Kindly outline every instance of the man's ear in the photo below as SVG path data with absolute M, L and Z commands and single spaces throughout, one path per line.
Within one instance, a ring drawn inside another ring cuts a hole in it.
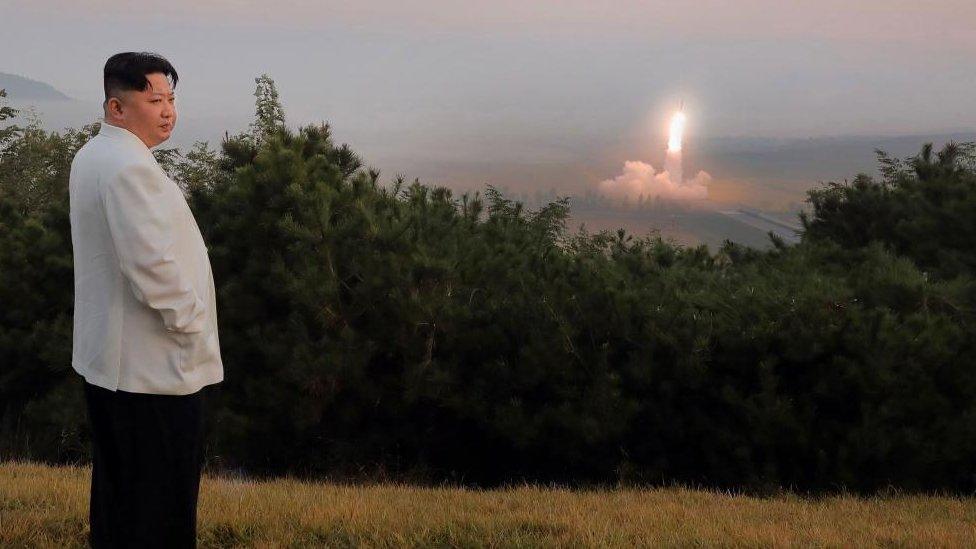
M 122 108 L 123 106 L 121 100 L 114 96 L 105 101 L 104 108 L 107 115 L 117 118 L 121 118 L 123 114 Z

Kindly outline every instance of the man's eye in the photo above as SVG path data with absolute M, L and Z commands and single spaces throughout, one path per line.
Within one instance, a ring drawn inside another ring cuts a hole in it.
M 159 99 L 155 99 L 150 101 L 153 103 L 156 103 L 160 101 Z

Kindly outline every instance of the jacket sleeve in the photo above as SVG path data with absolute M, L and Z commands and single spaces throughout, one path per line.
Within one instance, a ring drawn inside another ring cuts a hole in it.
M 120 263 L 121 272 L 128 280 L 135 296 L 139 301 L 160 313 L 166 330 L 172 332 L 192 333 L 202 331 L 205 325 L 206 310 L 204 302 L 197 294 L 187 277 L 187 273 L 175 256 L 173 217 L 170 213 L 164 186 L 167 182 L 155 168 L 146 164 L 132 164 L 122 169 L 104 185 L 102 192 L 108 225 Z

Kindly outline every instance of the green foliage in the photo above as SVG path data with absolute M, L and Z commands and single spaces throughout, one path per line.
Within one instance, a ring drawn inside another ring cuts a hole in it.
M 258 143 L 267 137 L 276 133 L 284 127 L 284 112 L 273 80 L 267 74 L 263 74 L 255 80 L 257 86 L 254 94 L 256 98 L 256 112 L 255 121 L 251 124 L 252 136 Z
M 47 455 L 50 459 L 79 457 L 81 425 L 85 416 L 71 415 L 78 412 L 75 395 L 65 391 L 70 370 L 73 293 L 71 242 L 68 214 L 67 182 L 72 156 L 96 129 L 87 125 L 81 130 L 68 130 L 63 134 L 45 132 L 34 119 L 5 142 L 0 141 L 0 430 L 0 450 L 25 451 L 29 440 L 35 446 L 52 449 Z M 10 117 L 10 111 L 0 108 L 4 117 Z M 38 409 L 45 402 L 51 409 Z
M 902 160 L 892 158 L 882 151 L 878 151 L 881 181 L 861 173 L 850 183 L 829 183 L 826 188 L 810 191 L 810 200 L 814 208 L 813 219 L 801 214 L 805 231 L 804 238 L 817 240 L 830 239 L 847 248 L 862 247 L 873 241 L 881 242 L 899 254 L 908 257 L 926 272 L 937 278 L 949 278 L 976 273 L 976 143 L 957 144 L 949 142 L 934 157 L 932 143 L 925 144 L 918 155 Z
M 36 214 L 53 205 L 67 201 L 67 183 L 71 160 L 78 149 L 97 132 L 98 123 L 85 126 L 80 130 L 69 129 L 62 133 L 43 131 L 38 120 L 33 118 L 26 127 L 18 128 L 17 137 L 6 143 L 0 150 L 0 180 L 3 184 L 0 188 L 0 195 L 9 199 L 26 215 Z
M 973 317 L 972 232 L 964 217 L 973 205 L 971 148 L 960 146 L 899 162 L 881 155 L 883 180 L 860 176 L 852 183 L 810 192 L 815 211 L 801 243 L 759 251 L 728 242 L 713 256 L 705 246 L 683 248 L 650 236 L 636 238 L 623 231 L 567 234 L 568 199 L 561 198 L 533 212 L 492 188 L 455 198 L 450 190 L 396 177 L 386 187 L 348 146 L 335 144 L 326 123 L 288 130 L 272 80 L 259 77 L 253 131 L 225 137 L 218 152 L 199 142 L 185 155 L 175 149 L 157 151 L 160 162 L 184 189 L 206 241 L 215 275 L 225 378 L 211 402 L 211 462 L 257 473 L 380 475 L 435 481 L 447 479 L 482 485 L 522 480 L 659 483 L 676 480 L 723 487 L 876 490 L 890 484 L 909 489 L 972 490 L 976 423 Z M 86 435 L 78 377 L 70 371 L 71 260 L 67 226 L 65 162 L 91 132 L 49 134 L 36 127 L 13 138 L 0 157 L 0 380 L 3 410 L 0 452 L 60 461 L 84 453 Z M 37 174 L 29 186 L 16 174 Z
M 16 117 L 19 111 L 7 105 L 3 104 L 7 95 L 5 89 L 0 89 L 0 122 Z M 0 148 L 5 147 L 9 141 L 18 135 L 20 128 L 13 124 L 0 128 Z

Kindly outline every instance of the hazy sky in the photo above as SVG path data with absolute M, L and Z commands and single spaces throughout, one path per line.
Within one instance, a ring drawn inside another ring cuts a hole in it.
M 974 0 L 825 0 L 794 2 L 749 0 L 685 2 L 495 0 L 491 2 L 413 1 L 166 0 L 143 5 L 121 0 L 6 0 L 1 3 L 0 70 L 48 82 L 71 96 L 90 102 L 96 116 L 101 98 L 101 70 L 107 56 L 122 50 L 153 50 L 167 56 L 179 70 L 178 100 L 183 128 L 210 128 L 213 136 L 246 124 L 253 110 L 254 78 L 265 71 L 276 80 L 290 124 L 329 120 L 338 137 L 380 164 L 412 168 L 427 162 L 506 162 L 510 164 L 566 164 L 588 156 L 621 156 L 661 144 L 668 113 L 683 98 L 689 117 L 688 139 L 722 136 L 804 137 L 825 135 L 918 133 L 976 129 L 976 5 Z

